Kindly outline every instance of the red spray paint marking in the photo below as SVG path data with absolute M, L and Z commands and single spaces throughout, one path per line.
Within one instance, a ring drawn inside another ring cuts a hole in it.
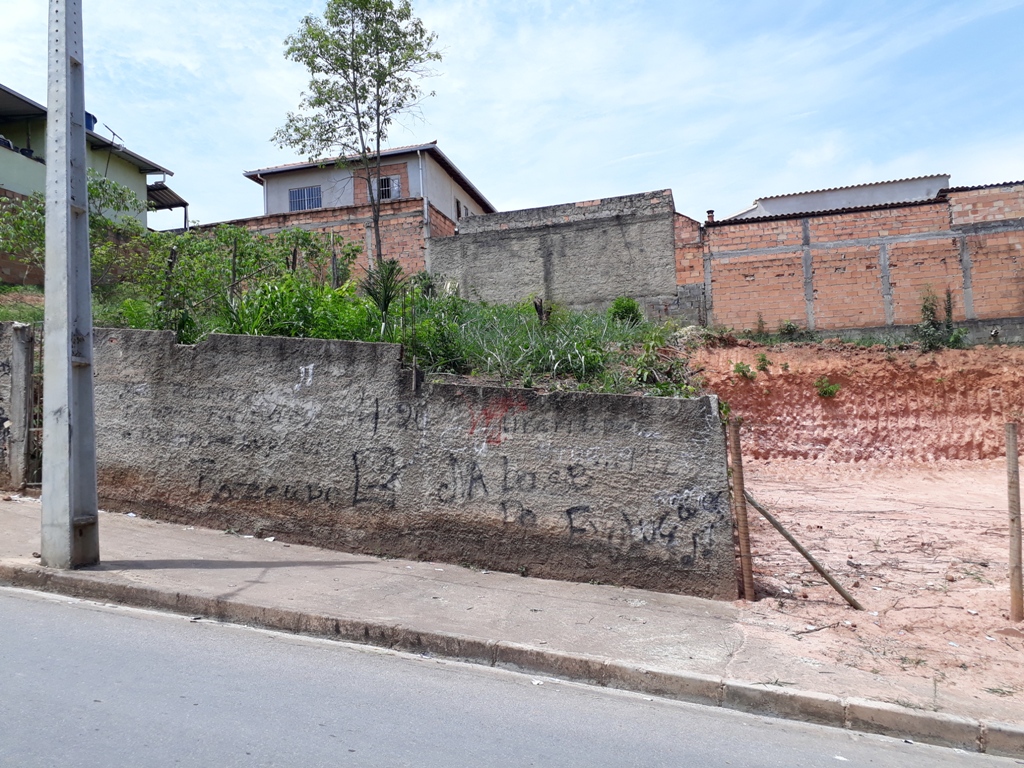
M 485 435 L 485 440 L 488 445 L 500 445 L 503 441 L 503 422 L 506 416 L 510 413 L 526 411 L 528 407 L 526 403 L 517 397 L 508 395 L 501 395 L 485 405 L 478 414 L 470 405 L 470 425 L 469 434 L 473 435 L 483 431 Z

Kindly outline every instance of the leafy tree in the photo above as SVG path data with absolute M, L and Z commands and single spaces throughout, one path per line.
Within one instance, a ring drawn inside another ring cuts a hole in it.
M 398 116 L 414 111 L 425 96 L 419 85 L 420 78 L 430 73 L 428 63 L 442 59 L 434 48 L 435 38 L 413 14 L 410 0 L 328 0 L 323 17 L 305 16 L 298 31 L 286 39 L 286 58 L 304 65 L 311 75 L 307 91 L 302 95 L 298 112 L 289 113 L 286 124 L 275 133 L 273 139 L 281 147 L 295 148 L 312 159 L 339 154 L 338 164 L 350 167 L 360 182 L 365 183 L 372 214 L 377 268 L 382 266 L 384 259 L 380 229 L 380 202 L 374 182 L 380 176 L 382 144 L 386 141 L 390 127 Z
M 94 286 L 108 284 L 120 274 L 138 264 L 146 229 L 134 216 L 146 210 L 146 204 L 140 200 L 132 190 L 89 169 L 87 182 L 89 206 L 89 230 L 92 282 Z M 0 253 L 11 259 L 43 268 L 45 260 L 45 198 L 40 192 L 19 201 L 0 199 Z

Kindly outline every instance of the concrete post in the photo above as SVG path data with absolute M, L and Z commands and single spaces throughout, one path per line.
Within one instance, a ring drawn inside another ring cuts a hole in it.
M 91 294 L 88 231 L 83 56 L 81 0 L 50 0 L 48 32 L 48 96 L 46 189 L 46 236 L 43 463 L 41 563 L 50 567 L 71 568 L 99 563 L 94 415 L 93 411 Z
M 30 445 L 33 397 L 34 335 L 32 325 L 14 323 L 12 339 L 9 444 L 9 469 L 12 487 L 23 488 L 27 481 Z

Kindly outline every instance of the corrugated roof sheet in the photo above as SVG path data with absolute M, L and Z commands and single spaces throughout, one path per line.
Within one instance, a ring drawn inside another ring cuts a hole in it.
M 911 181 L 917 181 L 950 175 L 948 174 L 928 174 L 915 177 L 910 177 L 857 184 L 796 192 L 758 198 L 758 200 L 773 200 L 796 196 L 850 190 L 867 187 L 871 187 L 887 185 Z
M 951 187 L 946 190 L 948 192 L 963 192 L 1014 186 L 1024 185 L 1024 180 L 1012 181 L 980 185 Z
M 188 203 L 175 192 L 168 187 L 166 183 L 162 182 L 156 182 L 147 186 L 147 198 L 153 205 L 155 210 L 169 210 L 177 208 L 188 207 Z
M 906 201 L 863 206 L 788 213 L 757 217 L 724 219 L 711 222 L 705 222 L 704 226 L 709 228 L 733 225 L 740 225 L 755 222 L 762 222 L 841 214 L 927 205 L 945 202 L 947 189 L 943 189 L 937 197 L 924 200 Z

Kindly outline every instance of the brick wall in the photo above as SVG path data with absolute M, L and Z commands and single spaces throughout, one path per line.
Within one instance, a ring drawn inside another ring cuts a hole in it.
M 0 198 L 5 198 L 16 201 L 19 201 L 27 199 L 27 196 L 6 189 L 0 188 Z
M 700 223 L 677 212 L 674 222 L 674 227 L 676 262 L 676 275 L 677 285 L 690 285 L 703 283 L 704 279 L 703 266 L 703 257 L 704 251 Z
M 359 274 L 368 264 L 368 256 L 374 250 L 371 207 L 366 205 L 326 208 L 289 213 L 275 214 L 225 222 L 227 224 L 244 227 L 253 231 L 272 235 L 284 229 L 297 227 L 322 232 L 331 232 L 345 240 L 360 243 L 364 249 L 355 262 L 354 274 Z M 407 274 L 424 270 L 426 249 L 422 198 L 407 198 L 381 203 L 380 217 L 383 252 L 386 258 L 397 258 Z
M 949 288 L 954 302 L 954 320 L 963 321 L 1024 317 L 1024 182 L 978 188 L 952 188 L 933 201 L 853 211 L 707 223 L 697 239 L 684 222 L 676 221 L 677 283 L 681 288 L 703 280 L 708 288 L 709 322 L 740 328 L 754 328 L 760 316 L 772 330 L 785 320 L 822 330 L 857 329 L 919 323 L 922 298 L 929 289 L 941 298 Z M 704 275 L 703 263 L 710 263 L 710 275 Z
M 409 197 L 411 192 L 409 183 L 407 162 L 388 165 L 381 165 L 380 172 L 380 177 L 400 176 L 400 192 L 399 199 Z M 356 206 L 369 206 L 370 202 L 365 177 L 361 168 L 353 168 L 352 171 L 355 179 L 354 188 L 354 200 Z M 376 177 L 375 171 L 371 176 Z

